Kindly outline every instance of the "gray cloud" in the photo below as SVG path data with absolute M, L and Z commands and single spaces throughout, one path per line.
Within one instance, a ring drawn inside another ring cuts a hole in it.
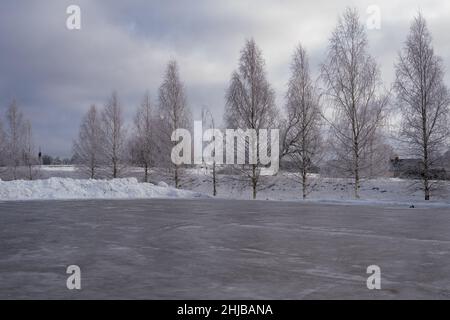
M 441 1 L 369 1 L 258 1 L 117 1 L 106 0 L 92 1 L 3 1 L 0 16 L 0 110 L 3 114 L 10 101 L 15 97 L 33 124 L 37 144 L 46 152 L 57 155 L 70 156 L 72 140 L 76 135 L 81 117 L 91 103 L 102 105 L 112 90 L 116 89 L 126 110 L 127 119 L 131 118 L 145 91 L 149 90 L 155 101 L 166 62 L 172 57 L 179 61 L 182 77 L 187 89 L 189 103 L 197 117 L 202 106 L 209 106 L 217 117 L 221 117 L 224 104 L 224 94 L 231 72 L 235 69 L 244 40 L 253 36 L 264 53 L 269 79 L 277 92 L 277 103 L 282 106 L 286 82 L 289 77 L 289 61 L 294 48 L 300 41 L 309 50 L 313 71 L 317 71 L 327 45 L 327 41 L 339 15 L 348 6 L 356 6 L 365 20 L 368 5 L 377 4 L 381 10 L 381 30 L 368 30 L 370 50 L 379 61 L 386 87 L 393 81 L 393 64 L 407 34 L 411 18 L 420 9 L 428 20 L 437 53 L 443 57 L 448 69 L 450 65 L 448 34 L 450 23 L 450 3 Z M 66 6 L 77 3 L 82 9 L 82 31 L 69 31 L 65 28 Z

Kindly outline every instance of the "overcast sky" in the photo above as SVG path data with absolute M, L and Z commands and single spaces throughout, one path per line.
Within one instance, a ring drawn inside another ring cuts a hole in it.
M 370 5 L 377 5 L 381 11 L 381 29 L 367 30 L 371 52 L 380 65 L 385 86 L 389 87 L 393 79 L 393 65 L 406 37 L 411 19 L 420 9 L 426 19 L 434 40 L 435 52 L 444 59 L 446 69 L 450 70 L 450 1 L 320 1 L 289 0 L 221 1 L 155 1 L 148 0 L 120 1 L 2 0 L 0 14 L 0 111 L 3 119 L 8 105 L 14 97 L 32 122 L 36 143 L 45 154 L 71 156 L 72 141 L 76 136 L 82 115 L 92 103 L 102 106 L 113 89 L 117 90 L 128 120 L 132 117 L 144 93 L 148 90 L 156 104 L 157 92 L 166 63 L 172 57 L 179 62 L 181 77 L 186 87 L 189 104 L 196 119 L 202 106 L 208 106 L 220 120 L 224 105 L 224 94 L 232 71 L 236 68 L 240 51 L 246 38 L 253 37 L 264 53 L 268 78 L 276 91 L 278 107 L 282 107 L 289 74 L 289 65 L 292 53 L 297 44 L 301 42 L 308 51 L 315 76 L 322 60 L 332 30 L 346 6 L 357 7 L 364 23 L 369 16 L 366 11 Z M 81 30 L 67 30 L 66 25 L 66 8 L 73 3 L 81 7 Z M 450 72 L 446 72 L 446 83 L 450 86 Z

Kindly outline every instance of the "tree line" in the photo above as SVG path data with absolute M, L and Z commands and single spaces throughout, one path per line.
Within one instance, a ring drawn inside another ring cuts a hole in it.
M 224 126 L 231 129 L 245 128 L 258 129 L 281 128 L 281 157 L 293 164 L 300 178 L 303 199 L 312 189 L 307 177 L 312 168 L 325 158 L 332 159 L 337 170 L 352 177 L 355 198 L 359 198 L 361 178 L 377 175 L 381 165 L 387 163 L 391 148 L 385 143 L 387 118 L 392 107 L 401 113 L 401 130 L 398 136 L 400 143 L 407 147 L 410 155 L 420 159 L 422 187 L 425 199 L 429 200 L 432 187 L 431 169 L 448 143 L 448 120 L 450 97 L 448 90 L 444 83 L 444 67 L 441 58 L 434 53 L 431 37 L 424 18 L 420 13 L 412 21 L 409 34 L 395 64 L 396 79 L 391 89 L 384 89 L 376 59 L 368 52 L 368 42 L 365 29 L 356 10 L 348 8 L 340 18 L 331 35 L 324 60 L 320 66 L 320 76 L 315 80 L 311 74 L 307 50 L 299 44 L 292 57 L 290 78 L 288 82 L 283 117 L 275 104 L 275 92 L 267 79 L 262 52 L 253 39 L 247 40 L 242 50 L 237 70 L 233 72 L 225 96 Z M 171 133 L 175 128 L 189 128 L 192 119 L 187 104 L 184 86 L 179 78 L 178 67 L 175 61 L 170 60 L 159 92 L 157 110 L 153 110 L 147 94 L 136 116 L 130 145 L 132 158 L 145 168 L 145 182 L 148 178 L 148 167 L 170 163 Z M 126 147 L 122 118 L 116 95 L 114 93 L 99 119 L 94 107 L 87 113 L 80 130 L 80 136 L 75 146 L 75 153 L 93 177 L 103 161 L 109 162 L 112 177 L 116 177 L 123 162 L 122 153 Z M 256 198 L 262 165 L 257 154 L 256 164 L 237 166 L 247 178 L 252 189 L 252 196 Z M 173 170 L 175 187 L 180 185 L 180 166 L 174 166 Z
M 154 109 L 149 93 L 145 94 L 135 115 L 132 128 L 129 133 L 124 123 L 123 108 L 116 92 L 113 92 L 107 102 L 101 110 L 96 106 L 92 105 L 82 120 L 78 137 L 73 143 L 74 161 L 90 178 L 107 177 L 116 178 L 122 175 L 123 171 L 129 163 L 140 166 L 144 168 L 144 181 L 148 183 L 150 167 L 172 167 L 174 174 L 174 183 L 176 188 L 180 187 L 181 166 L 171 165 L 171 150 L 175 143 L 171 141 L 172 132 L 178 128 L 189 128 L 192 120 L 187 104 L 184 86 L 180 79 L 177 61 L 169 61 L 163 81 L 159 89 L 158 106 Z
M 318 164 L 327 161 L 338 171 L 353 179 L 354 197 L 359 198 L 361 179 L 378 175 L 388 161 L 393 149 L 386 142 L 386 128 L 392 112 L 401 116 L 400 130 L 397 136 L 399 146 L 404 147 L 410 156 L 420 159 L 420 176 L 425 199 L 429 201 L 434 183 L 431 170 L 448 145 L 449 135 L 448 122 L 450 95 L 444 81 L 444 67 L 442 59 L 434 52 L 431 36 L 424 18 L 420 13 L 413 19 L 408 36 L 399 53 L 395 65 L 395 82 L 387 90 L 382 83 L 378 62 L 369 52 L 366 30 L 356 10 L 348 7 L 339 18 L 330 38 L 318 77 L 312 75 L 307 51 L 300 43 L 293 53 L 283 109 L 275 105 L 275 92 L 267 78 L 263 53 L 253 39 L 246 40 L 236 69 L 232 74 L 225 94 L 224 127 L 231 129 L 280 129 L 280 156 L 293 166 L 298 176 L 304 199 L 313 188 L 308 175 Z M 108 177 L 115 178 L 121 176 L 128 163 L 144 168 L 144 181 L 149 181 L 149 169 L 165 167 L 171 170 L 175 187 L 180 188 L 184 165 L 174 165 L 169 157 L 175 143 L 170 137 L 176 128 L 191 129 L 192 115 L 187 101 L 185 87 L 180 78 L 177 62 L 172 59 L 167 65 L 158 93 L 156 103 L 152 103 L 149 93 L 145 94 L 134 118 L 132 127 L 128 128 L 124 124 L 123 108 L 117 93 L 113 92 L 103 107 L 92 105 L 84 116 L 76 139 L 73 144 L 74 161 L 89 178 Z M 27 137 L 31 138 L 31 126 L 24 124 L 17 128 L 14 103 L 8 112 L 7 134 L 1 133 L 2 141 L 8 141 L 8 163 L 11 168 L 34 161 L 27 151 L 33 149 Z M 263 165 L 256 153 L 256 164 L 235 166 L 250 185 L 255 199 L 261 179 L 260 174 Z M 207 109 L 209 126 L 214 128 L 214 119 Z M 216 173 L 214 164 L 214 194 L 216 194 Z M 246 145 L 247 156 L 253 146 Z M 22 134 L 20 140 L 15 133 L 19 130 Z
M 27 179 L 32 180 L 36 174 L 36 166 L 39 162 L 38 155 L 35 151 L 35 147 L 33 141 L 31 122 L 25 118 L 16 100 L 13 100 L 7 109 L 3 122 L 0 117 L 0 173 L 2 177 L 9 179 Z

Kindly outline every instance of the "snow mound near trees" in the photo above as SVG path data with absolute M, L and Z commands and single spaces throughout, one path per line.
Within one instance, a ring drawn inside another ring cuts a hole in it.
M 208 197 L 201 193 L 160 186 L 156 186 L 150 183 L 141 183 L 135 178 L 121 178 L 109 180 L 96 180 L 61 178 L 48 178 L 50 179 L 29 181 L 20 180 L 10 181 L 0 181 L 0 201 L 13 200 L 35 200 L 58 199 L 126 199 L 165 198 L 189 198 Z

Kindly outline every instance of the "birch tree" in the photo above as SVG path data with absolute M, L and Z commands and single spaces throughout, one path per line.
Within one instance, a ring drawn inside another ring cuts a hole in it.
M 257 46 L 254 40 L 251 39 L 246 41 L 245 45 L 241 52 L 238 70 L 232 73 L 230 84 L 226 94 L 226 105 L 224 118 L 227 128 L 231 129 L 254 130 L 258 133 L 260 129 L 270 129 L 276 127 L 277 111 L 275 105 L 275 96 L 274 91 L 266 78 L 265 63 L 261 50 Z M 259 141 L 258 137 L 252 137 L 240 137 L 249 141 L 244 144 L 247 146 L 245 152 L 249 159 L 251 155 L 256 155 L 256 160 L 254 164 L 244 165 L 242 166 L 244 174 L 249 178 L 252 189 L 252 196 L 255 200 L 257 193 L 257 189 L 260 176 L 260 170 L 262 166 L 259 155 Z M 237 150 L 239 155 L 240 150 Z
M 23 148 L 22 152 L 23 162 L 27 169 L 27 175 L 29 180 L 33 180 L 36 174 L 35 165 L 37 165 L 38 161 L 34 145 L 32 131 L 32 127 L 30 121 L 26 120 L 24 126 L 24 131 Z
M 77 140 L 74 141 L 73 148 L 74 157 L 76 160 L 80 170 L 88 174 L 89 178 L 94 179 L 98 177 L 101 166 L 103 164 L 102 151 L 104 141 L 103 136 L 101 119 L 98 111 L 95 105 L 91 105 L 88 111 L 84 116 L 81 123 Z
M 364 27 L 356 10 L 348 8 L 340 18 L 337 25 L 332 34 L 328 48 L 325 62 L 321 66 L 321 75 L 325 88 L 325 96 L 329 99 L 332 109 L 332 117 L 324 116 L 331 129 L 334 150 L 341 169 L 354 178 L 354 198 L 359 198 L 360 181 L 363 170 L 367 168 L 370 155 L 370 145 L 374 138 L 378 129 L 382 126 L 387 102 L 387 95 L 381 94 L 381 83 L 379 69 L 373 57 L 367 52 L 368 44 Z
M 9 107 L 7 111 L 7 161 L 11 170 L 12 177 L 15 181 L 17 179 L 19 174 L 18 169 L 21 164 L 25 130 L 25 126 L 23 114 L 19 109 L 16 100 L 13 100 Z
M 159 89 L 159 114 L 160 120 L 158 133 L 160 144 L 164 158 L 160 160 L 165 164 L 170 163 L 174 170 L 174 183 L 176 188 L 180 188 L 181 178 L 181 170 L 183 165 L 173 164 L 170 157 L 172 147 L 177 143 L 172 141 L 171 140 L 172 132 L 176 129 L 182 128 L 186 129 L 190 129 L 191 114 L 188 108 L 186 95 L 184 86 L 180 79 L 178 66 L 176 60 L 170 60 L 167 66 L 163 81 Z
M 213 146 L 215 146 L 214 150 L 210 156 L 209 155 L 208 159 L 204 159 L 205 165 L 211 165 L 212 169 L 212 174 L 213 196 L 217 196 L 217 186 L 218 180 L 217 175 L 217 171 L 216 154 L 218 154 L 216 148 L 220 146 L 223 146 L 223 140 L 222 143 L 218 143 Z M 214 117 L 211 112 L 208 108 L 203 108 L 202 111 L 202 122 L 206 124 L 207 129 L 215 131 L 217 129 L 216 126 L 215 122 Z M 213 140 L 214 138 L 214 143 L 216 143 L 217 136 L 216 138 L 214 135 Z
M 136 114 L 134 121 L 133 153 L 133 158 L 136 163 L 144 168 L 144 182 L 148 182 L 149 169 L 154 163 L 155 153 L 158 152 L 157 149 L 154 137 L 154 132 L 155 128 L 154 123 L 155 122 L 149 94 L 146 94 Z
M 7 160 L 6 153 L 6 142 L 7 144 L 6 134 L 3 127 L 3 123 L 0 118 L 0 173 L 4 173 L 2 169 L 7 165 L 6 158 Z
M 450 94 L 444 83 L 444 66 L 441 58 L 435 54 L 432 44 L 432 39 L 423 16 L 419 14 L 412 22 L 409 35 L 399 56 L 395 69 L 396 73 L 395 88 L 402 115 L 401 136 L 402 140 L 407 143 L 411 155 L 419 158 L 421 163 L 420 167 L 425 201 L 430 199 L 432 187 L 432 176 L 430 171 L 444 149 L 449 130 L 448 120 L 450 99 Z
M 102 132 L 104 139 L 103 153 L 105 158 L 106 163 L 110 168 L 111 172 L 110 174 L 112 178 L 116 178 L 120 176 L 126 165 L 125 160 L 126 136 L 126 130 L 124 123 L 122 109 L 116 92 L 113 92 L 102 113 Z
M 321 129 L 321 124 L 322 120 L 319 102 L 319 95 L 311 77 L 309 66 L 309 60 L 306 52 L 300 44 L 295 51 L 291 65 L 291 77 L 288 84 L 288 90 L 286 96 L 287 101 L 286 105 L 287 123 L 284 133 L 283 142 L 283 156 L 288 157 L 299 172 L 302 189 L 302 198 L 305 199 L 311 190 L 311 185 L 308 180 L 308 174 L 314 165 L 320 160 L 322 148 Z

